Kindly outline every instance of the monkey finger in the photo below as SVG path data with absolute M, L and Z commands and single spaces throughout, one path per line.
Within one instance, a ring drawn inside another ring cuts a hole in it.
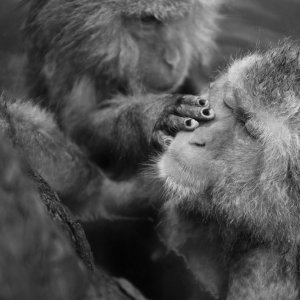
M 181 102 L 184 105 L 195 106 L 200 107 L 204 109 L 205 108 L 209 108 L 210 106 L 210 104 L 208 100 L 200 96 L 186 95 L 182 97 Z
M 215 115 L 214 111 L 211 108 L 207 107 L 193 107 L 189 105 L 183 105 L 183 104 L 178 107 L 177 108 L 177 112 L 180 116 L 187 117 L 194 119 L 198 121 L 206 121 L 214 119 Z
M 172 134 L 176 134 L 179 131 L 185 130 L 186 131 L 192 131 L 196 129 L 199 125 L 198 121 L 197 121 L 194 119 L 187 117 L 183 117 L 175 115 L 169 115 L 168 118 L 165 123 L 166 128 L 162 128 L 164 129 L 168 132 Z

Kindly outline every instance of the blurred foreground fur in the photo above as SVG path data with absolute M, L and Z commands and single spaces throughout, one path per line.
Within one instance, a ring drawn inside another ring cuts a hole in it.
M 57 195 L 37 172 L 44 173 L 46 178 L 50 179 L 60 175 L 60 168 L 64 170 L 66 175 L 72 170 L 72 165 L 82 168 L 76 170 L 84 177 L 87 164 L 83 155 L 64 140 L 61 145 L 61 136 L 51 121 L 51 116 L 36 106 L 2 95 L 0 99 L 0 209 L 1 213 L 0 240 L 0 298 L 4 300 L 31 299 L 79 299 L 100 299 L 144 299 L 142 295 L 125 280 L 111 278 L 101 271 L 95 269 L 92 253 L 82 228 L 69 211 L 60 201 Z M 60 178 L 63 187 L 72 189 L 72 182 L 65 176 Z M 52 184 L 57 189 L 58 184 Z M 56 175 L 51 172 L 54 168 Z M 57 190 L 63 194 L 62 190 Z

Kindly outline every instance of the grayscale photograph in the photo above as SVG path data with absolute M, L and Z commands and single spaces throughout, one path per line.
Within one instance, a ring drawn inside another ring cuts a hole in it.
M 0 300 L 300 300 L 300 0 L 0 0 Z

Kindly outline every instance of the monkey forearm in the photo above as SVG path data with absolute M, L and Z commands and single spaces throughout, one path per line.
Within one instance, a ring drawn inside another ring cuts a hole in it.
M 101 167 L 113 172 L 116 176 L 123 176 L 124 172 L 128 174 L 136 172 L 142 162 L 143 164 L 153 152 L 152 144 L 159 148 L 167 139 L 166 135 L 173 136 L 180 130 L 194 130 L 199 125 L 198 121 L 206 121 L 214 118 L 214 114 L 210 108 L 209 102 L 198 96 L 184 95 L 154 95 L 148 94 L 128 97 L 124 96 L 119 96 L 109 100 L 103 101 L 97 106 L 95 99 L 91 101 L 83 99 L 82 93 L 76 90 L 67 99 L 67 103 L 60 114 L 60 120 L 65 132 L 69 135 L 79 144 L 83 146 L 88 150 L 89 154 Z M 88 99 L 93 99 L 93 97 L 88 97 Z
M 120 161 L 118 165 L 135 166 L 139 163 L 145 161 L 150 151 L 150 143 L 153 130 L 158 118 L 166 105 L 175 101 L 169 97 L 162 97 L 157 100 L 158 96 L 149 95 L 151 96 L 130 97 L 122 97 L 104 102 L 98 107 L 84 113 L 78 109 L 71 114 L 67 114 L 74 119 L 74 114 L 78 116 L 77 121 L 69 122 L 67 118 L 63 121 L 66 130 L 76 142 L 86 147 L 92 157 L 101 162 L 113 162 Z

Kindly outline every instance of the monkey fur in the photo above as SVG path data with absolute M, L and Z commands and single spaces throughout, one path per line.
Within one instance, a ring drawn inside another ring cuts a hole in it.
M 202 96 L 208 98 L 217 118 L 191 132 L 180 132 L 171 143 L 168 149 L 158 161 L 157 168 L 159 176 L 165 187 L 168 200 L 165 205 L 165 221 L 162 221 L 162 234 L 170 247 L 185 257 L 187 264 L 201 283 L 218 299 L 268 299 L 293 300 L 299 297 L 300 191 L 300 161 L 300 123 L 299 119 L 300 105 L 300 44 L 286 40 L 275 47 L 264 52 L 259 51 L 234 62 L 212 85 L 208 93 Z
M 23 298 L 24 299 L 51 299 L 55 298 L 74 299 L 74 295 L 78 295 L 79 299 L 83 299 L 84 290 L 88 289 L 88 270 L 75 254 L 74 250 L 71 245 L 71 240 L 63 232 L 61 225 L 68 226 L 63 220 L 58 227 L 59 218 L 51 220 L 43 204 L 42 197 L 52 197 L 46 191 L 39 193 L 37 189 L 26 172 L 23 164 L 8 140 L 1 135 L 0 158 L 0 186 L 1 226 L 0 249 L 1 255 L 0 298 L 6 300 Z M 54 203 L 52 214 L 55 215 Z
M 161 98 L 149 94 L 173 93 L 180 90 L 181 86 L 192 79 L 193 68 L 208 65 L 215 46 L 214 40 L 217 33 L 217 23 L 222 0 L 158 0 L 152 1 L 144 0 L 112 1 L 102 0 L 75 0 L 71 1 L 45 0 L 30 0 L 29 11 L 25 29 L 28 59 L 28 80 L 31 98 L 37 98 L 54 112 L 63 131 L 72 137 L 77 143 L 86 148 L 90 157 L 108 170 L 114 170 L 119 177 L 123 172 L 135 174 L 139 164 L 145 161 L 148 156 L 150 147 L 150 136 L 158 117 L 166 102 L 160 102 Z M 183 126 L 184 119 L 179 118 L 171 129 L 176 132 L 176 128 Z M 190 117 L 198 118 L 193 113 Z M 195 92 L 192 88 L 189 93 Z
M 81 220 L 97 218 L 112 219 L 118 216 L 118 210 L 121 215 L 126 215 L 126 210 L 130 211 L 130 201 L 134 198 L 144 197 L 141 193 L 139 196 L 137 185 L 141 185 L 139 181 L 132 180 L 124 181 L 120 183 L 110 180 L 97 166 L 90 162 L 87 156 L 83 153 L 79 147 L 67 138 L 60 130 L 52 114 L 48 111 L 28 100 L 16 99 L 4 93 L 0 96 L 0 133 L 10 142 L 12 146 L 26 162 L 29 167 L 35 173 L 39 174 L 59 196 L 64 202 Z
M 122 300 L 131 299 L 142 300 L 146 299 L 126 280 L 113 278 L 95 269 L 92 253 L 82 228 L 69 211 L 60 201 L 56 194 L 44 180 L 32 169 L 44 161 L 41 149 L 45 150 L 44 156 L 52 166 L 45 166 L 41 171 L 51 170 L 55 160 L 55 155 L 60 152 L 55 150 L 54 145 L 57 141 L 56 150 L 61 150 L 60 139 L 55 140 L 55 133 L 50 137 L 46 135 L 55 128 L 50 127 L 51 116 L 46 120 L 47 114 L 36 106 L 30 107 L 29 102 L 23 103 L 19 100 L 15 100 L 7 96 L 2 95 L 0 99 L 0 136 L 1 140 L 0 149 L 0 204 L 1 210 L 0 259 L 0 298 L 4 300 L 25 299 L 32 300 L 47 299 L 98 300 L 103 299 Z M 62 156 L 57 155 L 57 168 L 61 167 Z M 30 145 L 24 142 L 30 139 L 33 143 L 33 149 L 29 150 Z M 65 149 L 69 154 L 73 154 L 69 144 Z M 36 155 L 36 164 L 31 164 L 33 159 L 33 151 Z M 81 158 L 78 154 L 72 158 Z M 50 144 L 54 147 L 46 149 Z M 32 136 L 27 136 L 32 130 Z M 32 157 L 25 157 L 29 153 Z M 43 121 L 43 126 L 38 122 Z M 64 167 L 68 168 L 67 162 Z

